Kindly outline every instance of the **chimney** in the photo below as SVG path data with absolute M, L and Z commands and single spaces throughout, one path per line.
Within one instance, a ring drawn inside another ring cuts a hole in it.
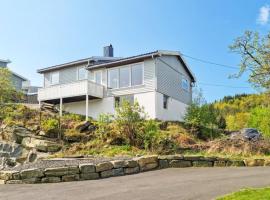
M 103 56 L 106 57 L 113 57 L 113 46 L 110 44 L 109 46 L 105 46 L 103 49 Z

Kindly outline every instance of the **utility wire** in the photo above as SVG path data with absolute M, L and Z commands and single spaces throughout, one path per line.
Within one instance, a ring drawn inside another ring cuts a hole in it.
M 191 56 L 181 53 L 179 54 L 181 55 L 188 58 L 204 63 L 205 63 L 218 66 L 226 68 L 234 69 L 238 69 L 239 71 L 239 68 L 237 67 L 232 66 L 223 64 L 217 63 L 210 61 L 198 58 Z
M 198 82 L 199 85 L 204 85 L 208 86 L 221 87 L 236 88 L 243 88 L 244 89 L 245 88 L 246 89 L 251 87 L 239 86 L 226 85 L 220 84 L 216 84 L 206 83 Z

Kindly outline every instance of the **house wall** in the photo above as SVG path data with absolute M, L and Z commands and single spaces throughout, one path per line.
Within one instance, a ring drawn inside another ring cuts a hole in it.
M 14 86 L 17 90 L 21 90 L 22 88 L 22 84 L 24 80 L 25 82 L 25 80 L 19 77 L 14 74 L 12 74 L 11 79 Z
M 190 104 L 192 100 L 192 89 L 193 88 L 189 87 L 189 91 L 182 89 L 181 84 L 182 78 L 184 77 L 190 82 L 188 83 L 192 82 L 190 77 L 179 60 L 176 56 L 163 56 L 156 59 L 156 63 L 157 85 L 157 92 L 164 94 L 173 98 L 181 102 L 186 104 Z
M 167 109 L 164 109 L 163 106 L 163 94 L 156 92 L 155 95 L 156 100 L 155 105 L 156 115 L 156 119 L 167 121 L 183 121 L 184 116 L 186 111 L 186 108 L 189 106 L 178 100 L 171 97 L 169 97 L 168 101 L 168 105 Z

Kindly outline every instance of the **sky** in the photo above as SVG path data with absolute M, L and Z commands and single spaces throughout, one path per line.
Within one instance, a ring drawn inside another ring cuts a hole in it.
M 170 50 L 179 51 L 188 56 L 226 65 L 237 67 L 240 62 L 240 56 L 230 52 L 228 47 L 236 37 L 243 35 L 245 30 L 252 30 L 264 34 L 270 29 L 269 23 L 270 1 L 260 0 L 226 0 L 220 1 L 214 0 L 104 0 L 6 0 L 0 0 L 1 13 L 0 18 L 0 59 L 9 59 L 13 62 L 9 66 L 11 70 L 24 76 L 31 80 L 32 85 L 42 86 L 42 75 L 36 73 L 37 69 L 92 56 L 101 56 L 103 52 L 103 47 L 110 44 L 114 45 L 114 55 L 118 57 L 131 56 L 156 50 Z M 230 75 L 237 73 L 237 69 L 227 68 L 197 61 L 188 57 L 184 57 L 197 79 L 197 87 L 202 89 L 204 96 L 208 102 L 220 99 L 226 95 L 233 95 L 239 93 L 257 93 L 247 81 L 248 73 L 238 79 L 230 79 Z

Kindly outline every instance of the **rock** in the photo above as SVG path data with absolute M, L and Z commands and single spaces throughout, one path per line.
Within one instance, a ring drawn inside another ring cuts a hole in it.
M 197 156 L 193 155 L 195 156 L 191 155 L 189 156 L 184 156 L 184 160 L 192 161 L 196 161 L 204 159 L 204 157 L 202 156 Z
M 174 154 L 176 155 L 163 155 L 158 157 L 159 160 L 180 160 L 184 158 L 183 156 L 179 154 Z
M 61 182 L 61 178 L 59 177 L 45 177 L 41 179 L 41 182 L 44 183 L 56 183 Z
M 131 168 L 125 168 L 124 171 L 125 174 L 134 174 L 139 172 L 140 171 L 139 167 L 135 167 Z
M 134 168 L 134 167 L 138 167 L 138 165 L 137 161 L 133 160 L 126 160 L 125 163 L 125 167 Z
M 4 183 L 6 184 L 21 184 L 24 182 L 21 180 L 9 180 Z
M 233 166 L 238 167 L 245 166 L 245 164 L 243 160 L 229 160 L 228 162 L 227 160 L 226 166 Z
M 22 183 L 28 184 L 32 184 L 39 183 L 41 182 L 41 178 L 31 178 L 27 179 L 22 179 Z
M 46 140 L 38 139 L 39 138 L 24 137 L 22 141 L 22 145 L 26 148 L 35 148 L 39 151 L 44 152 L 56 152 L 60 150 L 61 149 L 61 145 L 55 142 L 50 141 Z
M 17 163 L 16 162 L 16 158 L 7 158 L 6 161 L 6 165 L 9 167 L 15 167 Z
M 114 160 L 116 161 L 111 161 L 112 165 L 113 163 L 113 168 L 121 168 L 125 167 L 126 164 L 124 160 Z
M 180 168 L 191 167 L 192 165 L 191 161 L 179 160 L 172 160 L 171 162 L 170 160 L 169 166 L 173 168 Z
M 82 133 L 84 131 L 86 131 L 91 124 L 89 121 L 85 121 L 87 122 L 83 122 L 79 124 L 75 127 L 75 129 L 80 131 Z
M 155 163 L 151 163 L 145 164 L 145 165 L 140 167 L 140 170 L 143 171 L 148 171 L 154 169 L 158 167 L 158 162 L 153 162 Z
M 79 174 L 79 170 L 78 166 L 70 166 L 66 167 L 59 167 L 51 168 L 47 168 L 44 170 L 44 174 L 47 176 L 53 176 L 57 177 L 66 175 L 70 175 Z
M 122 168 L 115 168 L 117 169 L 112 169 L 112 172 L 113 176 L 120 176 L 124 175 L 124 169 Z
M 91 163 L 89 164 L 80 164 L 79 167 L 81 173 L 86 173 L 84 174 L 88 173 L 92 173 L 96 171 L 95 166 L 95 165 Z
M 28 154 L 26 161 L 27 163 L 31 163 L 36 161 L 37 159 L 37 154 L 35 149 L 31 150 Z
M 225 167 L 226 165 L 226 161 L 224 160 L 216 160 L 218 161 L 214 161 L 214 167 Z
M 100 172 L 109 170 L 113 169 L 113 164 L 110 162 L 102 162 L 104 163 L 100 163 L 96 165 L 96 172 Z
M 113 171 L 111 170 L 105 170 L 107 171 L 102 171 L 100 174 L 101 178 L 105 178 L 113 176 Z
M 99 178 L 99 173 L 91 173 L 83 174 L 84 173 L 80 174 L 80 179 L 85 180 L 94 180 Z
M 213 162 L 209 161 L 193 161 L 193 167 L 213 167 Z
M 30 169 L 26 169 L 21 171 L 20 174 L 22 179 L 28 179 L 40 177 L 44 176 L 43 171 L 42 169 L 34 168 Z
M 245 129 L 241 129 L 239 132 L 235 132 L 231 134 L 230 138 L 233 139 L 238 139 L 252 141 L 258 141 L 260 139 L 261 135 L 261 134 L 257 129 L 251 128 L 243 128 Z
M 170 167 L 169 166 L 169 162 L 166 160 L 159 160 L 159 168 L 162 169 Z
M 265 160 L 263 159 L 245 159 L 244 161 L 245 165 L 250 167 L 257 166 L 264 166 L 264 164 Z
M 270 160 L 265 160 L 264 165 L 265 166 L 270 166 Z
M 19 171 L 0 171 L 0 179 L 3 180 L 13 180 L 20 179 L 20 176 Z
M 79 174 L 74 174 L 76 175 L 68 175 L 62 176 L 62 181 L 65 182 L 78 181 L 80 178 Z

